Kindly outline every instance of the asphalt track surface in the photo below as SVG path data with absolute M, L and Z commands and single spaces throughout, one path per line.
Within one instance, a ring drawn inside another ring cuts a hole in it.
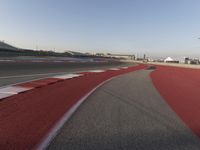
M 79 63 L 59 62 L 60 63 L 52 62 L 0 62 L 0 87 L 18 83 L 33 80 L 40 78 L 48 77 L 60 74 L 63 74 L 76 72 L 89 70 L 94 69 L 104 69 L 119 66 L 129 66 L 134 64 L 132 63 L 113 62 L 115 61 L 111 62 L 104 62 L 100 63 L 90 62 Z
M 89 150 L 200 150 L 200 139 L 194 134 L 192 132 L 170 107 L 155 89 L 150 77 L 151 70 L 142 70 L 130 73 L 114 79 L 97 90 L 83 103 L 77 111 L 61 130 L 60 133 L 49 146 L 48 149 Z M 158 74 L 162 77 L 156 79 L 162 79 L 163 83 L 166 76 L 170 75 L 171 72 L 165 76 L 162 73 Z M 165 85 L 170 79 L 170 78 L 166 80 Z M 168 77 L 174 77 L 172 75 Z
M 49 133 L 59 121 L 70 109 L 73 106 L 82 98 L 93 89 L 100 84 L 105 81 L 113 77 L 141 69 L 145 68 L 145 65 L 139 65 L 118 70 L 108 70 L 104 72 L 99 73 L 89 72 L 82 72 L 83 76 L 77 77 L 75 78 L 58 81 L 52 84 L 46 85 L 46 84 L 38 88 L 35 88 L 29 91 L 12 96 L 7 98 L 0 101 L 0 148 L 5 150 L 8 149 L 29 149 L 36 148 L 43 140 Z M 28 85 L 20 85 L 25 87 Z

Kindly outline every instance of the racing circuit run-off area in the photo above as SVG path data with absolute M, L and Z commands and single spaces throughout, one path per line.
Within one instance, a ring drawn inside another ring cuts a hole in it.
M 170 134 L 174 132 L 173 127 L 173 121 L 171 122 L 162 115 L 159 119 L 157 115 L 166 111 L 170 118 L 172 114 L 177 114 L 177 118 L 183 121 L 189 130 L 196 134 L 198 143 L 199 143 L 200 131 L 200 70 L 156 65 L 150 67 L 146 64 L 133 65 L 135 66 L 112 68 L 105 70 L 96 70 L 84 72 L 80 72 L 76 74 L 56 76 L 16 85 L 9 88 L 0 88 L 0 94 L 12 94 L 7 90 L 22 89 L 20 93 L 0 99 L 0 149 L 4 150 L 9 149 L 46 149 L 58 133 L 58 132 L 64 124 L 81 104 L 95 90 L 106 82 L 116 77 L 123 75 L 121 79 L 115 81 L 119 87 L 115 86 L 121 100 L 117 100 L 114 96 L 110 96 L 114 103 L 105 97 L 101 101 L 109 101 L 108 106 L 113 109 L 104 109 L 111 112 L 112 117 L 118 114 L 116 119 L 126 111 L 122 109 L 124 106 L 129 113 L 121 117 L 121 128 L 117 125 L 113 124 L 113 130 L 116 126 L 121 134 L 119 137 L 123 135 L 123 130 L 130 129 L 129 135 L 136 134 L 135 142 L 130 140 L 130 144 L 139 141 L 143 143 L 138 149 L 145 145 L 144 140 L 148 133 L 143 131 L 153 131 L 161 129 L 166 129 L 161 120 L 170 125 L 166 131 Z M 156 141 L 156 137 L 151 137 L 155 143 L 161 145 L 166 142 L 173 145 L 173 141 L 165 141 L 166 132 L 162 132 L 165 134 L 158 134 L 162 137 Z M 120 83 L 129 85 L 129 88 L 120 89 Z M 124 146 L 122 143 L 128 144 L 122 136 L 120 148 Z M 109 122 L 108 127 L 113 123 L 110 119 L 104 120 Z M 123 128 L 126 123 L 130 124 L 129 128 Z M 103 118 L 103 112 L 101 116 L 96 116 L 93 118 Z M 173 109 L 172 113 L 168 113 L 168 108 Z M 120 97 L 123 92 L 127 94 Z M 130 99 L 126 98 L 130 93 Z M 190 142 L 186 136 L 186 142 Z M 175 142 L 175 146 L 181 143 Z M 175 133 L 174 139 L 178 138 Z M 92 100 L 99 102 L 96 98 Z M 138 130 L 142 126 L 142 131 Z M 145 132 L 143 136 L 140 132 Z M 129 76 L 124 77 L 125 73 Z M 136 133 L 139 134 L 139 140 Z M 99 127 L 93 126 L 94 129 Z M 132 82 L 136 84 L 128 84 Z M 133 122 L 129 121 L 133 118 Z M 29 90 L 25 91 L 26 87 Z M 76 126 L 81 125 L 76 123 Z M 179 138 L 184 140 L 184 137 Z M 159 94 L 155 95 L 157 91 Z M 163 102 L 166 102 L 167 106 Z M 156 113 L 154 116 L 154 110 Z M 128 83 L 123 83 L 125 81 Z M 145 118 L 147 119 L 145 123 Z
M 196 135 L 200 137 L 200 84 L 200 70 L 198 69 L 181 68 L 175 67 L 161 66 L 157 66 L 157 69 L 153 72 L 151 73 L 151 77 L 154 84 L 157 89 L 160 93 L 161 95 L 171 107 L 185 123 Z

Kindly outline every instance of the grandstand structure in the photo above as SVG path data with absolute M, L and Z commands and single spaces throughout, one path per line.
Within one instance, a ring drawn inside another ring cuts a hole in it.
M 0 50 L 10 50 L 13 51 L 11 50 L 16 51 L 19 49 L 9 44 L 4 42 L 5 41 L 0 41 Z
M 18 48 L 9 44 L 4 42 L 5 41 L 0 41 L 0 57 L 7 57 L 14 56 L 12 57 L 21 56 L 71 56 L 71 54 L 69 53 L 57 53 L 53 51 L 46 51 L 42 50 L 36 51 L 37 50 L 26 49 Z
M 5 57 L 10 56 L 16 56 L 20 53 L 20 49 L 9 44 L 4 42 L 5 41 L 0 41 L 0 56 L 2 57 L 7 56 Z

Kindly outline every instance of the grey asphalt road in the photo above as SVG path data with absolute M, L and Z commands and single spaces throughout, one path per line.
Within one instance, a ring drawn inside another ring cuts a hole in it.
M 61 150 L 126 150 L 200 150 L 200 141 L 198 137 L 191 132 L 191 131 L 171 109 L 158 93 L 154 87 L 149 76 L 150 70 L 143 70 L 121 76 L 109 82 L 94 92 L 80 107 L 64 126 L 59 133 L 51 143 L 47 149 L 52 150 L 56 149 Z
M 114 61 L 113 62 L 99 63 L 92 62 L 78 63 L 61 62 L 57 63 L 53 62 L 0 62 L 0 87 L 6 86 L 7 85 L 14 84 L 27 81 L 36 79 L 41 78 L 57 75 L 59 74 L 70 73 L 95 69 L 104 69 L 119 66 L 126 66 L 133 65 L 133 63 L 126 63 Z

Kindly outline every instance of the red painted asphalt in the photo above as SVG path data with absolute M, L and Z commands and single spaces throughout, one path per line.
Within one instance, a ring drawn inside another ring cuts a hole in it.
M 157 66 L 157 69 L 153 72 L 151 73 L 151 77 L 153 82 L 155 86 L 162 96 L 171 107 L 185 123 L 196 135 L 200 137 L 200 70 L 194 69 L 190 69 L 173 67 L 161 66 Z
M 18 86 L 27 87 L 37 88 L 45 86 L 51 84 L 55 83 L 59 81 L 63 81 L 63 79 L 51 78 L 46 78 L 48 79 L 43 79 L 30 82 L 19 84 L 18 85 Z
M 104 81 L 112 77 L 122 74 L 141 69 L 145 68 L 145 65 L 140 65 L 138 66 L 130 67 L 127 69 L 123 69 L 115 71 L 110 70 L 105 72 L 99 73 L 87 73 L 83 76 L 65 80 L 61 82 L 51 83 L 56 81 L 54 80 L 48 80 L 42 81 L 40 86 L 37 86 L 37 82 L 32 84 L 36 86 L 41 88 L 36 88 L 27 92 L 12 96 L 1 101 L 0 102 L 0 149 L 30 149 L 40 143 L 42 139 L 62 116 L 67 111 L 82 97 L 98 85 Z M 32 86 L 28 83 L 22 86 Z M 49 84 L 45 86 L 44 84 Z

